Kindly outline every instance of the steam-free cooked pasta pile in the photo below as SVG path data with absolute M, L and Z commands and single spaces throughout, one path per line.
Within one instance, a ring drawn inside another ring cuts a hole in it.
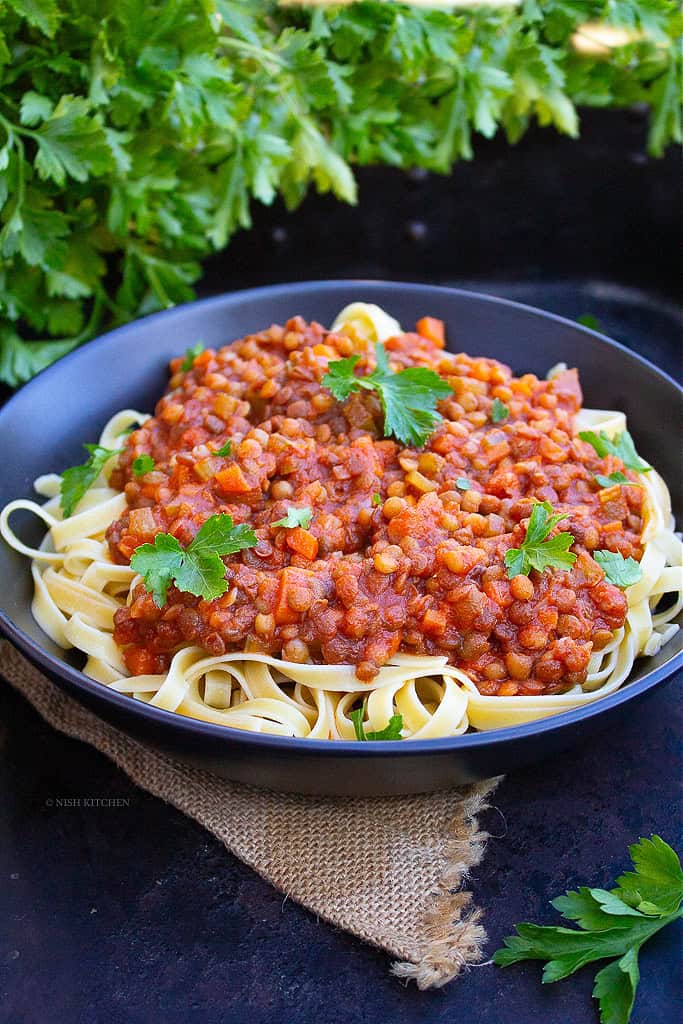
M 553 714 L 610 693 L 625 681 L 638 654 L 653 654 L 678 629 L 672 621 L 683 606 L 680 541 L 673 532 L 668 492 L 659 475 L 638 456 L 621 413 L 583 409 L 577 372 L 559 366 L 543 381 L 530 374 L 518 377 L 496 360 L 446 352 L 442 322 L 425 316 L 409 334 L 378 308 L 356 303 L 341 313 L 331 331 L 297 317 L 216 350 L 199 346 L 171 362 L 171 380 L 152 418 L 127 410 L 112 419 L 84 465 L 35 482 L 47 504 L 16 500 L 1 513 L 0 528 L 7 542 L 33 559 L 35 618 L 55 642 L 87 653 L 86 674 L 113 688 L 168 710 L 243 729 L 314 738 L 351 739 L 429 738 L 513 724 Z M 40 551 L 23 545 L 8 524 L 11 513 L 24 508 L 42 517 L 49 531 Z

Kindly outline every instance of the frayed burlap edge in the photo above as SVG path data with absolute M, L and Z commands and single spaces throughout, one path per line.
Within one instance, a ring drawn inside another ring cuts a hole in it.
M 452 837 L 445 842 L 444 867 L 438 892 L 433 894 L 433 904 L 426 914 L 424 921 L 424 938 L 417 956 L 410 960 L 398 961 L 392 964 L 391 971 L 398 978 L 414 981 L 420 989 L 441 987 L 456 977 L 464 969 L 483 960 L 483 948 L 488 936 L 481 923 L 482 911 L 472 907 L 472 893 L 461 888 L 472 869 L 479 864 L 484 854 L 489 834 L 478 827 L 478 816 L 489 807 L 488 798 L 500 782 L 501 777 L 473 785 L 471 795 L 465 799 L 451 825 Z
M 419 938 L 389 931 L 378 934 L 373 921 L 350 920 L 333 907 L 326 908 L 324 899 L 312 899 L 309 893 L 297 891 L 273 874 L 267 859 L 244 849 L 234 849 L 224 830 L 215 821 L 210 808 L 218 787 L 224 787 L 244 802 L 254 800 L 254 806 L 265 800 L 302 803 L 312 810 L 321 802 L 320 798 L 278 794 L 228 782 L 196 768 L 191 768 L 147 747 L 97 718 L 49 681 L 6 641 L 0 641 L 0 669 L 9 682 L 29 701 L 47 723 L 69 737 L 89 743 L 115 763 L 137 785 L 180 810 L 212 833 L 231 853 L 241 859 L 268 882 L 324 920 L 399 958 L 390 968 L 396 977 L 414 981 L 420 989 L 442 987 L 467 967 L 481 962 L 487 935 L 481 923 L 482 911 L 472 906 L 472 894 L 462 887 L 470 871 L 481 861 L 489 835 L 478 826 L 478 817 L 488 806 L 487 799 L 501 779 L 489 779 L 455 792 L 414 797 L 356 801 L 369 807 L 393 804 L 398 818 L 404 813 L 407 802 L 452 799 L 458 809 L 443 830 L 443 843 L 432 851 L 438 866 L 438 885 L 425 891 L 425 908 L 420 919 Z M 199 786 L 208 800 L 188 809 L 186 794 Z

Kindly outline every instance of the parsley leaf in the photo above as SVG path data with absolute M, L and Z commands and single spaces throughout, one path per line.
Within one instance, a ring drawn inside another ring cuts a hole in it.
M 291 528 L 300 527 L 304 529 L 308 529 L 310 525 L 312 517 L 312 510 L 308 507 L 299 507 L 290 506 L 285 517 L 272 523 L 271 526 L 278 527 Z
M 593 447 L 599 457 L 604 457 L 608 455 L 612 455 L 621 459 L 625 467 L 640 473 L 649 472 L 652 468 L 638 456 L 630 433 L 626 430 L 615 435 L 611 440 L 603 430 L 597 434 L 593 431 L 581 431 L 578 436 Z
M 360 355 L 352 355 L 340 360 L 330 362 L 326 373 L 322 379 L 322 385 L 327 388 L 338 401 L 343 401 L 348 398 L 351 393 L 361 388 L 360 380 L 354 376 L 354 368 L 360 360 Z
M 629 479 L 625 474 L 619 471 L 617 471 L 612 473 L 608 476 L 596 473 L 595 478 L 602 488 L 608 488 L 616 484 L 621 484 L 640 487 L 642 485 Z
M 187 548 L 182 548 L 177 539 L 171 535 L 164 533 L 157 534 L 153 544 L 145 543 L 136 548 L 130 562 L 131 568 L 143 577 L 145 585 L 159 608 L 165 604 L 169 585 L 172 581 L 180 591 L 188 592 L 208 600 L 214 600 L 228 589 L 222 557 L 256 545 L 258 540 L 249 524 L 233 525 L 232 516 L 222 513 L 209 517 Z
M 509 415 L 509 409 L 505 404 L 497 398 L 494 398 L 491 413 L 491 419 L 493 423 L 498 423 L 507 419 Z
M 83 444 L 89 453 L 89 457 L 84 464 L 69 468 L 61 474 L 61 488 L 60 503 L 65 518 L 71 516 L 76 506 L 99 476 L 108 460 L 119 453 L 117 450 L 111 450 L 97 444 Z
M 199 341 L 193 346 L 187 348 L 180 366 L 180 372 L 188 372 L 192 370 L 195 358 L 203 352 L 204 348 L 203 342 Z
M 641 838 L 638 843 L 631 846 L 629 851 L 635 868 L 635 872 L 627 872 L 616 879 L 617 887 L 614 891 L 623 901 L 642 913 L 662 916 L 675 912 L 680 902 L 683 889 L 683 873 L 679 858 L 673 849 L 658 836 L 654 835 L 649 839 Z
M 458 477 L 455 482 L 457 488 L 463 491 L 467 491 L 473 488 L 467 479 L 462 477 Z
M 604 332 L 603 326 L 600 320 L 592 314 L 581 314 L 577 319 L 577 323 L 597 332 Z
M 608 582 L 622 589 L 634 585 L 642 578 L 642 571 L 639 563 L 631 557 L 625 558 L 620 554 L 607 550 L 597 550 L 593 552 L 593 559 L 598 563 L 605 573 L 605 577 Z
M 567 514 L 552 514 L 552 507 L 548 501 L 534 504 L 524 540 L 519 548 L 510 548 L 504 556 L 509 578 L 519 575 L 529 575 L 532 568 L 542 573 L 545 569 L 555 568 L 568 571 L 576 560 L 576 555 L 568 550 L 574 542 L 574 538 L 569 532 L 562 532 L 551 538 L 547 539 L 552 529 L 562 520 L 567 518 Z
M 232 449 L 232 445 L 230 440 L 227 440 L 220 448 L 213 453 L 214 455 L 223 457 L 227 457 L 231 455 Z
M 529 959 L 546 960 L 542 978 L 544 984 L 565 978 L 589 963 L 608 958 L 613 961 L 596 974 L 593 997 L 598 1000 L 602 1024 L 628 1024 L 639 980 L 638 956 L 641 946 L 658 931 L 681 916 L 681 903 L 683 899 L 683 874 L 676 852 L 657 835 L 648 840 L 642 838 L 629 849 L 635 870 L 617 878 L 617 887 L 610 892 L 602 889 L 584 887 L 553 900 L 552 904 L 567 920 L 577 922 L 580 928 L 545 926 L 523 923 L 516 926 L 517 934 L 504 939 L 504 947 L 494 953 L 493 962 L 503 967 Z
M 372 496 L 372 506 L 378 506 L 382 505 L 382 497 L 378 492 L 374 492 Z
M 356 377 L 353 370 L 360 357 L 356 355 L 328 364 L 328 371 L 322 379 L 322 384 L 329 389 L 337 400 L 344 400 L 353 392 L 363 389 L 377 391 L 384 414 L 384 436 L 393 436 L 406 445 L 422 447 L 442 417 L 436 410 L 436 403 L 453 392 L 451 386 L 433 371 L 422 367 L 413 367 L 395 373 L 391 370 L 385 347 L 382 343 L 376 343 L 376 370 L 364 377 Z
M 133 460 L 132 468 L 134 476 L 141 476 L 153 470 L 155 466 L 154 459 L 148 454 L 142 454 Z
M 365 715 L 366 701 L 364 701 L 362 707 L 356 709 L 348 714 L 353 723 L 356 739 L 357 741 L 365 741 L 400 740 L 403 726 L 402 714 L 392 715 L 387 725 L 383 730 L 375 731 L 365 732 L 363 721 Z

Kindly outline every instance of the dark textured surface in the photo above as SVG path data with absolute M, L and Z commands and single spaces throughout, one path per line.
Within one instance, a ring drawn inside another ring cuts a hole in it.
M 198 826 L 135 788 L 97 752 L 52 732 L 10 688 L 0 685 L 0 1023 L 5 1024 L 144 1024 L 201 1020 L 210 1024 L 319 1024 L 339 1020 L 357 1024 L 479 1024 L 595 1024 L 591 971 L 542 990 L 537 964 L 501 970 L 483 965 L 439 992 L 421 993 L 390 978 L 387 957 L 324 925 L 277 893 L 229 855 Z M 586 120 L 581 144 L 534 133 L 513 155 L 499 142 L 484 145 L 482 160 L 456 169 L 453 180 L 417 180 L 371 170 L 364 172 L 361 207 L 352 212 L 325 198 L 312 200 L 292 219 L 277 209 L 259 214 L 254 234 L 241 236 L 209 275 L 208 290 L 295 278 L 362 275 L 465 282 L 571 316 L 596 314 L 610 333 L 676 375 L 681 368 L 681 311 L 655 298 L 657 290 L 674 298 L 680 278 L 675 250 L 681 236 L 680 157 L 674 152 L 661 164 L 642 157 L 643 122 L 638 114 L 616 119 L 595 112 Z M 626 864 L 628 843 L 654 831 L 681 847 L 680 778 L 681 699 L 678 681 L 635 708 L 632 719 L 583 746 L 507 777 L 485 822 L 496 837 L 471 882 L 476 901 L 485 911 L 491 953 L 518 920 L 558 922 L 548 899 L 579 883 L 608 884 Z M 680 925 L 658 935 L 644 950 L 634 1024 L 669 1024 L 681 1002 Z M 51 807 L 48 802 L 70 797 L 113 799 L 122 807 Z
M 597 1019 L 590 997 L 591 972 L 542 990 L 538 965 L 509 968 L 478 967 L 442 991 L 421 993 L 389 977 L 387 958 L 321 922 L 284 898 L 223 850 L 203 829 L 134 787 L 97 752 L 51 731 L 17 695 L 0 688 L 0 715 L 4 725 L 0 753 L 0 1019 L 5 1024 L 182 1022 L 195 1019 L 212 1024 L 321 1024 L 326 1021 L 381 1024 L 416 1022 L 593 1024 Z M 485 821 L 495 837 L 472 881 L 475 900 L 485 911 L 490 953 L 518 920 L 556 921 L 548 899 L 584 881 L 606 886 L 625 865 L 628 843 L 655 830 L 673 843 L 680 843 L 677 785 L 681 706 L 674 686 L 665 687 L 638 709 L 638 718 L 585 747 L 506 778 Z M 681 934 L 680 923 L 654 939 L 641 956 L 642 976 L 633 1024 L 668 1022 L 683 994 L 677 975 Z M 49 801 L 68 797 L 117 799 L 127 805 L 97 809 L 49 807 Z

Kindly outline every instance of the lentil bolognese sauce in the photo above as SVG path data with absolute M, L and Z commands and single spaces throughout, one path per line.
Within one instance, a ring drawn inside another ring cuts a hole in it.
M 577 371 L 559 366 L 546 380 L 513 372 L 495 359 L 446 352 L 443 323 L 426 316 L 408 333 L 377 308 L 354 303 L 329 329 L 298 316 L 220 348 L 193 350 L 171 361 L 169 387 L 150 418 L 127 410 L 111 421 L 79 476 L 41 479 L 47 505 L 16 501 L 4 510 L 1 523 L 4 538 L 34 558 L 35 616 L 52 637 L 89 655 L 86 674 L 144 701 L 239 728 L 323 738 L 377 739 L 447 735 L 537 718 L 592 700 L 622 684 L 638 653 L 653 653 L 677 628 L 670 622 L 681 608 L 681 544 L 673 533 L 666 486 L 638 456 L 621 413 L 584 411 Z M 8 526 L 10 512 L 31 506 L 51 528 L 41 550 L 24 547 Z M 676 600 L 658 612 L 660 597 L 673 593 Z

